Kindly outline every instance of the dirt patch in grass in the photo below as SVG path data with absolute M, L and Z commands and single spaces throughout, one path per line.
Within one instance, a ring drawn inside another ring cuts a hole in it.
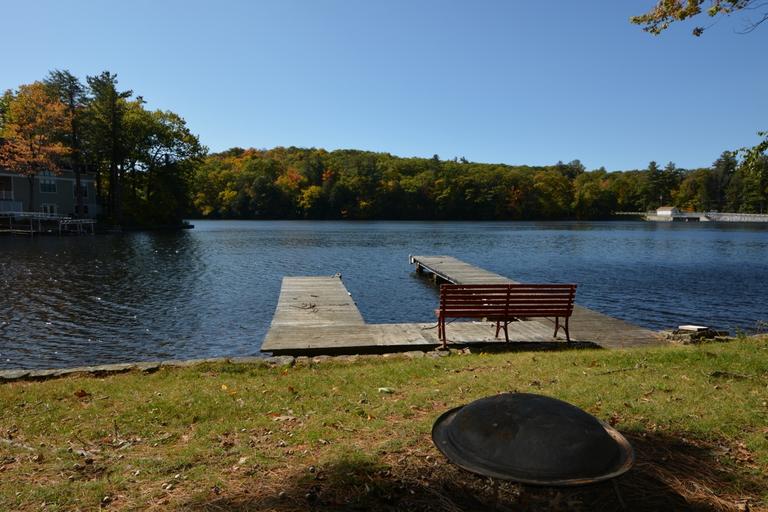
M 245 512 L 254 511 L 344 510 L 357 511 L 472 511 L 476 510 L 557 511 L 627 510 L 640 511 L 678 510 L 715 511 L 764 510 L 755 502 L 765 484 L 764 480 L 744 468 L 735 467 L 720 459 L 719 454 L 732 448 L 691 441 L 670 435 L 641 433 L 627 436 L 636 450 L 637 463 L 631 471 L 616 480 L 589 486 L 565 488 L 532 487 L 480 477 L 453 466 L 430 446 L 404 453 L 385 455 L 379 458 L 344 458 L 322 466 L 290 467 L 258 475 L 250 482 L 239 482 L 239 492 L 220 494 L 218 489 L 212 489 L 209 497 L 178 505 L 177 510 L 208 512 L 229 511 Z

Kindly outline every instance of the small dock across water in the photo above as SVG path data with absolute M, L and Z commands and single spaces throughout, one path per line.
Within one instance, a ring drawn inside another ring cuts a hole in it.
M 334 276 L 284 277 L 274 317 L 261 348 L 265 353 L 297 355 L 340 354 L 413 350 L 430 350 L 440 345 L 435 323 L 368 324 L 364 320 L 357 306 L 338 275 Z M 577 306 L 571 319 L 571 337 L 574 341 L 593 342 L 607 348 L 648 345 L 662 343 L 654 332 L 602 314 Z M 436 280 L 460 284 L 511 283 L 510 279 L 447 256 L 412 256 L 411 261 L 419 272 L 431 272 Z M 487 344 L 504 344 L 504 340 L 495 338 L 495 324 L 491 322 L 475 322 L 463 321 L 450 323 L 448 330 L 449 343 L 456 345 Z M 513 343 L 566 343 L 561 335 L 553 339 L 554 323 L 544 319 L 518 321 L 509 324 L 509 337 Z
M 68 216 L 38 212 L 12 212 L 0 211 L 0 233 L 19 235 L 54 234 L 62 235 L 67 234 L 95 234 L 96 219 L 86 219 L 72 218 Z

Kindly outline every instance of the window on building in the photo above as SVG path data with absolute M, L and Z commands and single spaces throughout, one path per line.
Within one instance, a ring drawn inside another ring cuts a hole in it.
M 43 213 L 50 214 L 56 214 L 57 212 L 57 205 L 53 203 L 42 203 L 40 207 L 40 211 Z
M 40 192 L 43 193 L 57 193 L 57 185 L 55 179 L 50 171 L 45 171 L 39 174 Z
M 8 199 L 13 200 L 13 193 L 12 178 L 9 176 L 0 176 L 0 199 Z

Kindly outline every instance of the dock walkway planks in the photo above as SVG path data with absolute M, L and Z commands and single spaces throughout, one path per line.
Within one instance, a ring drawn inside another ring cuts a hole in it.
M 570 320 L 570 331 L 572 340 L 593 342 L 605 348 L 618 348 L 660 344 L 664 343 L 655 332 L 616 318 L 605 315 L 584 307 L 576 305 Z M 417 271 L 428 271 L 443 280 L 455 284 L 489 284 L 494 283 L 503 284 L 517 282 L 503 276 L 474 266 L 450 256 L 411 256 L 409 261 L 417 266 Z M 567 275 L 562 277 L 567 281 Z M 545 319 L 541 322 L 549 322 Z
M 310 277 L 284 277 L 276 310 L 271 325 L 276 326 L 293 326 L 354 325 L 359 326 L 365 323 L 362 316 L 339 276 L 314 276 Z
M 423 269 L 428 271 L 447 282 L 455 284 L 506 284 L 515 282 L 508 278 L 481 268 L 472 265 L 450 256 L 410 256 L 410 262 L 417 265 L 417 271 Z
M 333 354 L 394 351 L 399 350 L 429 350 L 440 345 L 435 324 L 366 324 L 353 300 L 339 277 L 314 277 L 287 277 L 283 279 L 281 291 L 273 320 L 261 348 L 265 352 L 296 355 L 311 354 Z M 451 343 L 504 343 L 495 337 L 495 325 L 487 322 L 454 322 L 448 329 Z M 510 325 L 509 334 L 512 341 L 553 342 L 551 328 L 538 322 L 526 321 Z

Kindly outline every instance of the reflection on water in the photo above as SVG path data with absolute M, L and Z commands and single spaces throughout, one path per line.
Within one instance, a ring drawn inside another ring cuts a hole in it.
M 0 238 L 0 368 L 39 368 L 140 360 L 256 354 L 271 319 L 283 275 L 331 275 L 339 271 L 368 322 L 432 321 L 437 291 L 425 281 L 414 277 L 407 258 L 409 254 L 448 254 L 524 282 L 578 282 L 578 303 L 656 329 L 694 322 L 729 329 L 750 329 L 768 316 L 764 295 L 768 279 L 768 229 L 763 226 L 725 225 L 678 225 L 632 222 L 467 223 L 455 222 L 300 222 L 198 221 L 194 230 L 177 233 L 144 233 L 89 237 Z

